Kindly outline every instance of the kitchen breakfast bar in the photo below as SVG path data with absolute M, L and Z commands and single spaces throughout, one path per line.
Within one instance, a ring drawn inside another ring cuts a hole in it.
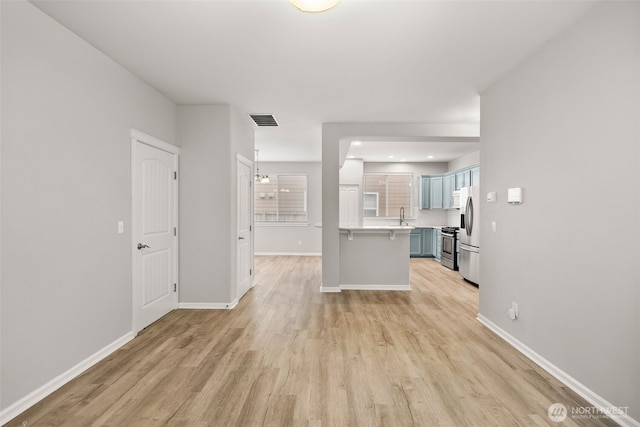
M 413 227 L 409 226 L 370 226 L 367 227 L 340 228 L 340 288 L 346 290 L 352 289 L 363 290 L 410 290 L 409 271 L 410 267 L 409 250 L 410 233 Z

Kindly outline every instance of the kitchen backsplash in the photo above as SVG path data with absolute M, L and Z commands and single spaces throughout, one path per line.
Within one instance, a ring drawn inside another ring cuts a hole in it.
M 451 226 L 455 226 L 459 227 L 460 225 L 460 210 L 456 209 L 454 210 L 447 210 L 448 220 L 447 225 Z
M 412 226 L 459 226 L 459 210 L 443 210 L 439 209 L 429 210 L 421 210 L 417 209 L 414 214 L 415 218 L 413 219 L 409 218 L 405 219 L 407 223 Z M 363 218 L 364 226 L 397 225 L 398 225 L 398 219 L 379 219 Z
M 447 225 L 448 218 L 447 211 L 438 209 L 439 210 L 418 210 L 416 219 L 412 225 L 421 226 L 440 226 Z

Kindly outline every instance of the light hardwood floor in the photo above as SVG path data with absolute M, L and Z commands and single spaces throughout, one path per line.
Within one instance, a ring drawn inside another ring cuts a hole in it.
M 479 291 L 433 260 L 413 258 L 411 262 L 411 292 L 347 291 L 337 294 L 320 294 L 321 262 L 319 257 L 257 257 L 256 262 L 256 285 L 233 311 L 176 310 L 153 324 L 128 344 L 9 423 L 13 426 L 159 426 L 501 426 L 616 425 L 610 419 L 584 420 L 567 418 L 563 424 L 553 423 L 546 414 L 550 403 L 561 402 L 569 408 L 590 405 L 476 321 Z

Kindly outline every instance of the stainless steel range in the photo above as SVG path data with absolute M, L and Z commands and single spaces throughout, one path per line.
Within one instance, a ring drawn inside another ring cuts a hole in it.
M 459 227 L 443 227 L 441 231 L 442 238 L 441 247 L 441 264 L 453 270 L 458 270 L 457 243 L 458 238 L 457 236 Z

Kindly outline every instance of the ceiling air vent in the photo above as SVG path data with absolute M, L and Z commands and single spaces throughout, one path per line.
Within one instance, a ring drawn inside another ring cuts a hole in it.
M 253 120 L 257 126 L 261 127 L 272 126 L 278 126 L 278 124 L 273 116 L 274 115 L 264 114 L 250 114 L 250 116 Z

